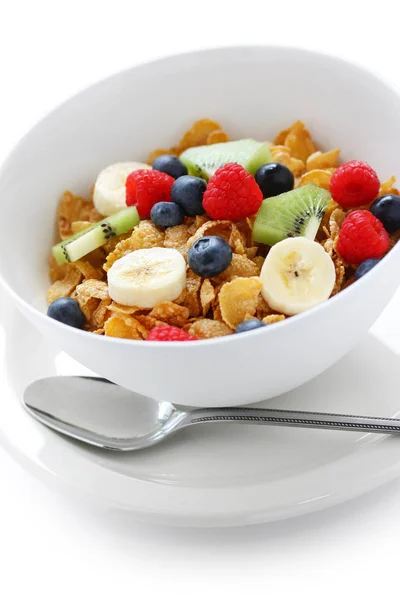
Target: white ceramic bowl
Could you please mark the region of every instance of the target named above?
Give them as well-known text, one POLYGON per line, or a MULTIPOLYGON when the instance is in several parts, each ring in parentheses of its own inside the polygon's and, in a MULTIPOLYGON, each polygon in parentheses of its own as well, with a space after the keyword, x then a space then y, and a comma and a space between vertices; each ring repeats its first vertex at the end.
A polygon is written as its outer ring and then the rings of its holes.
POLYGON ((281 394, 309 380, 331 365, 355 345, 383 310, 400 282, 400 244, 372 272, 340 294, 314 309, 281 323, 249 333, 193 343, 148 343, 101 337, 64 326, 46 316, 45 292, 48 285, 47 258, 53 240, 55 211, 60 194, 67 188, 85 195, 101 169, 113 162, 144 159, 150 149, 171 145, 195 119, 206 116, 220 121, 233 138, 248 137, 268 139, 297 118, 304 121, 323 148, 343 148, 343 158, 366 160, 376 169, 382 179, 400 172, 398 153, 400 134, 400 96, 398 91, 368 71, 336 58, 302 50, 274 47, 241 47, 211 50, 171 57, 133 68, 102 81, 69 100, 43 120, 21 141, 3 166, 0 177, 3 226, 0 241, 0 271, 8 289, 23 312, 46 337, 89 368, 121 385, 153 398, 184 404, 225 406, 249 403, 281 394))

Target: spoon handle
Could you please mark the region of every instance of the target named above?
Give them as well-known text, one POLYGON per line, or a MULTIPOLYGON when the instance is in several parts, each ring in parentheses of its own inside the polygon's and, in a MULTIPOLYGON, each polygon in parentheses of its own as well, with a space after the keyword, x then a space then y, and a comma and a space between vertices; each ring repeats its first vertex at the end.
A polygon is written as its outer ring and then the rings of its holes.
POLYGON ((210 409, 197 409, 190 412, 185 425, 191 425, 208 422, 245 422, 251 424, 283 426, 337 430, 352 430, 385 434, 391 434, 400 433, 400 419, 393 418, 373 417, 327 413, 255 408, 212 408, 210 409))

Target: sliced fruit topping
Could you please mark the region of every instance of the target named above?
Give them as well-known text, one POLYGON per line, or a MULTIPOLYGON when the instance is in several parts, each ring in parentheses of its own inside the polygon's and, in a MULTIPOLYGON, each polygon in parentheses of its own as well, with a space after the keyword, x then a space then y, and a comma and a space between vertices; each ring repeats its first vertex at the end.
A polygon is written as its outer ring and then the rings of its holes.
POLYGON ((260 320, 256 318, 252 318, 245 321, 244 321, 237 326, 235 330, 235 333, 241 333, 249 331, 260 328, 265 326, 267 325, 260 320))
POLYGON ((176 342, 183 341, 194 341, 200 339, 192 335, 177 327, 172 326, 168 325, 160 325, 151 329, 147 338, 146 341, 172 341, 176 342))
POLYGON ((394 233, 400 229, 400 197, 392 194, 387 194, 375 200, 371 205, 370 210, 374 216, 378 218, 383 224, 387 232, 394 233))
POLYGON ((243 139, 238 141, 219 143, 211 145, 201 146, 188 149, 180 155, 180 159, 188 168, 189 174, 203 178, 207 180, 215 173, 217 169, 226 164, 235 162, 241 165, 248 171, 254 175, 258 168, 262 165, 272 161, 271 154, 267 143, 258 142, 252 139, 243 139))
POLYGON ((263 197, 262 193, 253 176, 248 173, 242 166, 236 163, 230 163, 219 168, 209 181, 203 199, 203 206, 209 216, 217 220, 223 219, 236 220, 240 220, 255 214, 260 207, 263 197))
POLYGON ((189 265, 193 272, 202 277, 206 278, 215 277, 227 269, 232 260, 232 251, 228 243, 222 238, 218 236, 207 236, 199 238, 190 248, 187 259, 189 265))
POLYGON ((339 238, 337 247, 338 251, 344 260, 351 264, 359 264, 370 258, 380 258, 389 250, 390 244, 390 238, 381 221, 374 216, 369 210, 357 210, 349 213, 342 223, 339 234, 339 238))
POLYGON ((156 170, 138 170, 133 172, 127 177, 126 184, 126 206, 136 206, 140 217, 144 219, 150 217, 151 210, 154 205, 159 202, 171 202, 170 194, 172 186, 175 180, 171 176, 156 170))
POLYGON ((157 157, 154 161, 152 165, 152 169, 165 173, 176 179, 183 176, 188 174, 187 168, 176 156, 165 154, 157 157))
POLYGON ((348 208, 355 207, 368 204, 374 200, 379 192, 380 184, 379 179, 376 173, 367 163, 354 160, 345 163, 336 169, 331 178, 330 183, 330 191, 333 199, 343 207, 348 208))
POLYGON ((255 179, 261 190, 264 198, 272 197, 292 190, 294 186, 294 175, 284 164, 273 162, 260 166, 255 175, 255 179))
POLYGON ((151 219, 156 226, 165 228, 174 226, 182 224, 184 220, 184 213, 182 209, 176 204, 172 202, 159 202, 152 207, 150 215, 151 219))
POLYGON ((172 201, 181 207, 186 215, 193 216, 204 214, 205 210, 203 206, 203 197, 207 186, 205 181, 202 178, 186 175, 179 178, 173 185, 171 191, 171 197, 172 201))
POLYGON ((135 207, 129 207, 99 222, 76 234, 54 246, 52 251, 55 258, 59 264, 74 262, 102 245, 110 238, 124 234, 132 230, 140 221, 138 213, 135 207))
POLYGON ((308 184, 275 197, 264 200, 258 213, 253 228, 253 237, 254 241, 271 246, 289 237, 303 236, 310 240, 314 240, 327 206, 331 198, 329 192, 313 184, 308 184))
POLYGON ((73 327, 81 329, 84 327, 86 319, 77 301, 69 297, 60 297, 52 302, 49 306, 47 312, 48 316, 60 322, 73 327))
POLYGON ((332 292, 336 279, 335 268, 332 260, 320 245, 303 237, 298 237, 284 240, 274 245, 269 252, 263 265, 260 276, 262 284, 262 295, 270 307, 279 312, 289 315, 294 315, 304 311, 328 299, 332 292))
POLYGON ((114 262, 107 275, 108 279, 109 295, 115 301, 126 306, 136 306, 142 308, 152 308, 161 302, 175 300, 186 287, 186 263, 182 255, 176 249, 154 247, 135 251, 128 254, 114 262))
POLYGON ((368 259, 361 263, 356 270, 354 274, 354 279, 357 280, 364 276, 366 274, 375 266, 380 262, 380 259, 376 259, 372 258, 373 259, 368 259))
POLYGON ((95 207, 100 214, 105 216, 109 216, 114 214, 126 207, 126 191, 125 186, 127 177, 130 173, 139 169, 151 169, 150 165, 138 162, 124 162, 111 165, 106 168, 99 174, 95 183, 93 195, 93 200, 95 207))

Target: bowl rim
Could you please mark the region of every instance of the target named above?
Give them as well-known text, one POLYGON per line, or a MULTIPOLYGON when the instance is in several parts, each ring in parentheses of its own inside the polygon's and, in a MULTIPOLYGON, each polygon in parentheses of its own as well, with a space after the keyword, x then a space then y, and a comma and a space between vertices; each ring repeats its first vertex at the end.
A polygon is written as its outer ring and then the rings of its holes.
MULTIPOLYGON (((44 114, 16 143, 6 157, 0 167, 0 181, 8 165, 27 137, 47 120, 81 95, 131 71, 155 67, 179 60, 186 61, 196 57, 216 54, 225 55, 228 60, 234 60, 237 54, 242 60, 244 55, 263 51, 278 52, 292 52, 315 58, 340 63, 344 66, 355 69, 372 78, 391 91, 398 97, 400 106, 400 89, 394 84, 379 73, 354 60, 323 51, 285 44, 244 44, 215 47, 208 47, 156 57, 117 71, 81 88, 44 114)), ((238 336, 234 334, 227 336, 197 340, 194 345, 192 340, 178 343, 169 341, 149 341, 146 345, 167 348, 194 347, 237 343, 241 339, 266 335, 272 326, 274 329, 286 327, 291 323, 296 323, 303 319, 310 318, 329 304, 336 303, 342 298, 350 296, 354 292, 353 288, 358 289, 369 281, 376 269, 373 269, 359 280, 354 282, 348 287, 329 299, 303 312, 264 328, 259 328, 252 331, 244 332, 238 336)), ((73 330, 78 337, 85 340, 89 334, 93 339, 98 338, 96 343, 128 345, 132 347, 143 347, 144 340, 136 340, 107 336, 102 336, 66 325, 52 318, 52 326, 59 328, 60 336, 65 331, 73 330)), ((8 294, 21 306, 35 317, 48 323, 49 317, 38 309, 32 306, 15 291, 0 271, 0 283, 8 294)), ((381 260, 386 262, 389 256, 396 252, 400 252, 400 245, 391 249, 381 260)))

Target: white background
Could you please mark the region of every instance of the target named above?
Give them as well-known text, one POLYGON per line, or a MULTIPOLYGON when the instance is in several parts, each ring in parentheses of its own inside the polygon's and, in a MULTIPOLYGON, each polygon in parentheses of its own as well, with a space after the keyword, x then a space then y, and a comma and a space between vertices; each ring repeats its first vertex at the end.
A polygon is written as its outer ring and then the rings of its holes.
MULTIPOLYGON (((129 516, 122 518, 54 494, 22 470, 0 446, 0 599, 11 600, 30 594, 33 598, 59 598, 180 597, 269 598, 372 597, 376 592, 397 594, 400 527, 400 480, 340 507, 286 522, 235 530, 181 530, 140 525, 129 516)), ((278 43, 318 48, 355 59, 384 74, 400 85, 399 37, 394 2, 381 0, 373 6, 353 0, 329 2, 283 0, 239 3, 205 0, 201 2, 120 0, 67 2, 0 0, 0 160, 4 158, 18 139, 50 109, 80 89, 113 72, 154 57, 200 47, 250 43, 278 43)))

